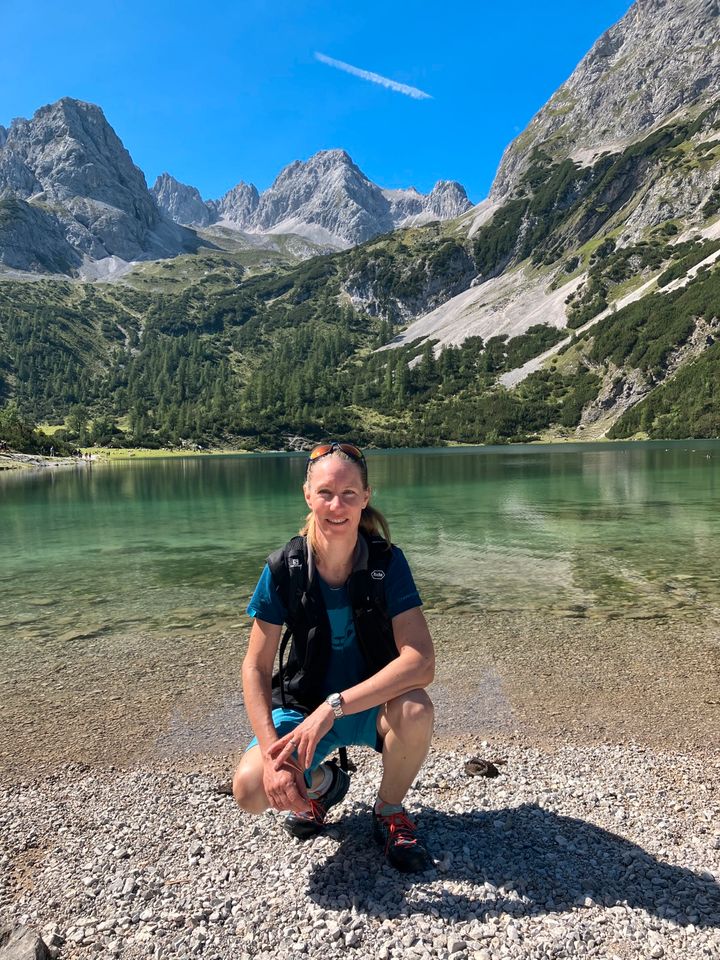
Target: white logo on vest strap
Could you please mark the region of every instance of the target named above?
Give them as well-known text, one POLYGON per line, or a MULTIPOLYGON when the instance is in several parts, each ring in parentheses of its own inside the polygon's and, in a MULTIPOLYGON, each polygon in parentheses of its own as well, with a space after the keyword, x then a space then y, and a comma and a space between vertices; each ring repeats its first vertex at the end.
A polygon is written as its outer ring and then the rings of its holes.
POLYGON ((385 575, 384 571, 379 569, 371 571, 370 575, 372 579, 376 580, 380 580, 384 579, 385 575))
POLYGON ((301 560, 297 558, 290 557, 288 561, 289 568, 294 568, 301 567, 301 560))

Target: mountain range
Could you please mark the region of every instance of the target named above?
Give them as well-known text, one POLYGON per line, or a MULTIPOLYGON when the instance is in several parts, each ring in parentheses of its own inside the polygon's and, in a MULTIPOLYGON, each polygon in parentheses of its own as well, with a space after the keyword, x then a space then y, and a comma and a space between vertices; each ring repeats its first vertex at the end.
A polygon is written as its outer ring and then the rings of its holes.
POLYGON ((453 181, 439 181, 429 194, 422 194, 413 188, 386 190, 369 181, 344 150, 329 150, 318 153, 305 162, 297 161, 284 168, 269 189, 260 194, 252 184, 240 183, 218 200, 203 201, 196 188, 180 183, 165 172, 159 177, 152 189, 160 210, 173 221, 189 226, 206 227, 217 223, 256 233, 290 233, 304 236, 314 242, 333 248, 353 246, 400 227, 455 218, 471 207, 463 186, 453 181))
POLYGON ((7 130, 0 127, 0 265, 20 271, 94 275, 91 265, 101 260, 116 273, 119 262, 161 259, 217 245, 211 226, 229 227, 240 234, 293 234, 304 237, 324 251, 345 248, 407 224, 456 217, 472 206, 460 184, 442 181, 426 196, 414 190, 383 190, 370 181, 343 150, 325 151, 285 167, 269 189, 260 195, 254 186, 240 183, 218 200, 205 203, 197 190, 163 174, 150 191, 143 176, 98 106, 67 98, 38 109, 31 120, 15 119, 7 130), (203 236, 194 228, 205 228, 203 236))
POLYGON ((63 418, 78 405, 136 441, 159 443, 191 438, 261 446, 282 446, 287 435, 346 435, 377 444, 503 441, 538 436, 719 436, 720 432, 720 26, 719 0, 636 0, 626 15, 597 41, 572 74, 506 150, 488 199, 471 208, 460 185, 440 182, 430 194, 383 190, 368 181, 343 151, 327 151, 288 166, 264 194, 244 182, 214 202, 165 174, 149 189, 97 108, 65 99, 0 132, 0 248, 5 264, 66 275, 53 283, 0 283, 0 344, 8 361, 0 369, 0 397, 13 398, 36 416, 63 418), (145 260, 113 284, 82 284, 66 279, 95 264, 145 260))

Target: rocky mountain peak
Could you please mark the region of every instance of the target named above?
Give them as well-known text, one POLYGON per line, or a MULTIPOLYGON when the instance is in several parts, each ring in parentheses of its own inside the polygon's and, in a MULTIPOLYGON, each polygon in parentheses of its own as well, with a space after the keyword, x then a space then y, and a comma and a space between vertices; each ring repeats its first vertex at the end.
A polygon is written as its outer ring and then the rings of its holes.
POLYGON ((253 222, 254 229, 296 230, 314 239, 326 239, 348 245, 359 243, 407 223, 433 219, 445 219, 463 212, 471 206, 463 188, 458 184, 441 180, 427 196, 414 189, 383 190, 370 180, 343 149, 320 151, 305 161, 296 161, 283 169, 269 190, 262 194, 253 222))
POLYGON ((151 191, 155 198, 159 209, 168 217, 178 223, 193 226, 206 226, 212 222, 211 211, 203 200, 197 188, 184 184, 165 172, 158 177, 151 191))
POLYGON ((717 0, 636 0, 622 19, 599 38, 568 79, 505 152, 491 192, 492 200, 501 200, 509 194, 529 165, 533 148, 540 146, 555 159, 571 156, 585 162, 607 150, 616 151, 679 113, 708 102, 720 94, 720 6, 717 0))
POLYGON ((327 171, 333 168, 347 166, 360 173, 361 172, 347 152, 343 149, 335 148, 317 152, 305 161, 297 160, 287 165, 282 170, 279 177, 287 173, 295 173, 299 170, 327 171))
POLYGON ((266 194, 272 191, 282 191, 290 184, 296 186, 302 182, 305 192, 322 184, 326 178, 331 177, 349 182, 357 180, 370 185, 370 182, 345 151, 340 149, 334 149, 319 152, 310 157, 307 161, 296 160, 282 169, 266 194))
POLYGON ((217 201, 211 201, 208 205, 215 210, 217 216, 224 220, 236 223, 241 227, 249 226, 259 203, 259 194, 255 186, 241 181, 217 201))
POLYGON ((471 203, 463 186, 456 181, 448 181, 440 180, 435 185, 427 198, 427 210, 439 220, 451 219, 461 215, 470 207, 471 203))
POLYGON ((8 134, 3 153, 13 153, 34 176, 35 184, 49 198, 61 201, 82 196, 109 203, 143 218, 148 225, 157 219, 157 213, 147 191, 144 175, 133 163, 131 158, 98 106, 64 97, 55 103, 39 108, 30 120, 14 119, 8 134))
POLYGON ((113 256, 129 261, 149 256, 173 255, 193 244, 187 232, 164 222, 143 176, 98 106, 69 98, 64 98, 37 110, 31 119, 20 118, 12 121, 0 154, 0 196, 14 199, 12 222, 4 224, 9 236, 23 235, 23 253, 16 255, 11 249, 4 261, 22 268, 48 262, 75 262, 83 256, 98 260, 113 256), (28 223, 52 223, 53 251, 52 258, 44 248, 48 230, 38 231, 34 240, 26 228, 28 223), (64 237, 65 248, 59 252, 58 237, 64 237))
POLYGON ((368 179, 343 150, 320 151, 305 161, 295 161, 282 170, 270 188, 261 195, 258 207, 253 219, 253 228, 262 231, 279 228, 283 232, 300 232, 314 240, 331 241, 333 237, 344 245, 362 242, 392 227, 388 202, 380 189, 368 179))

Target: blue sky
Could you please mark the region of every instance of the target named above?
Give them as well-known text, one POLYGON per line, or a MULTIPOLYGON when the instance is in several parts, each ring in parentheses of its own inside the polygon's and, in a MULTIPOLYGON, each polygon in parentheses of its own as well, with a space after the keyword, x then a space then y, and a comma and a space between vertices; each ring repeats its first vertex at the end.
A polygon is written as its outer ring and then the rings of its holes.
POLYGON ((460 180, 475 203, 487 194, 503 150, 567 77, 598 36, 627 12, 629 0, 579 4, 574 0, 519 0, 515 2, 399 3, 288 0, 208 3, 75 0, 72 4, 10 0, 3 4, 3 55, 0 61, 0 122, 6 126, 14 116, 30 116, 40 106, 66 95, 98 103, 151 185, 162 170, 198 187, 205 198, 216 198, 242 179, 265 190, 285 164, 328 148, 343 147, 371 179, 385 187, 414 186, 425 193, 439 178, 460 180), (320 61, 317 53, 428 93, 428 98, 407 95, 320 61))

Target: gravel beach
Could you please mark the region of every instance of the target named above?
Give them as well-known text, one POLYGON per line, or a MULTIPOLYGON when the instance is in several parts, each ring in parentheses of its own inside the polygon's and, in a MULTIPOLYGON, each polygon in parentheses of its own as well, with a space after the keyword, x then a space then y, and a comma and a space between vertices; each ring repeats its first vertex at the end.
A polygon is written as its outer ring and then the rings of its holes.
POLYGON ((351 751, 359 768, 325 835, 303 844, 285 835, 278 814, 244 815, 219 788, 226 785, 247 733, 237 676, 242 650, 229 633, 203 646, 201 657, 179 633, 147 663, 138 637, 133 656, 80 658, 72 673, 43 679, 19 659, 3 682, 3 771, 0 787, 0 923, 41 934, 55 956, 258 958, 358 957, 467 958, 720 958, 720 765, 717 625, 606 621, 560 616, 546 620, 510 614, 431 618, 441 663, 433 694, 438 706, 438 736, 407 804, 437 864, 429 873, 409 878, 390 869, 372 840, 369 813, 379 776, 379 761, 371 752, 351 751), (493 779, 466 774, 465 762, 473 756, 506 761, 493 779))
POLYGON ((512 739, 466 744, 476 754, 507 761, 493 780, 464 773, 468 751, 435 748, 412 794, 410 808, 436 861, 435 869, 416 877, 402 876, 387 866, 371 839, 369 810, 379 772, 378 759, 359 751, 351 789, 324 836, 304 843, 288 838, 274 812, 254 818, 241 814, 218 788, 226 771, 207 764, 202 772, 187 774, 171 769, 124 771, 71 767, 56 775, 12 787, 0 795, 4 919, 42 930, 45 942, 58 944, 60 956, 259 958, 350 957, 521 958, 586 957, 617 958, 711 958, 720 956, 720 764, 628 746, 535 750, 512 739))
POLYGON ((0 470, 34 470, 51 468, 83 466, 88 462, 81 457, 50 457, 39 454, 25 454, 5 449, 0 451, 0 470))

